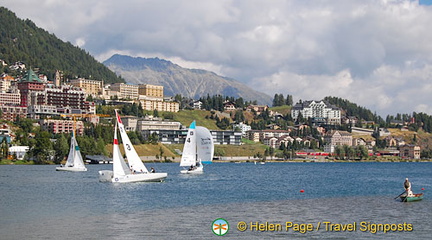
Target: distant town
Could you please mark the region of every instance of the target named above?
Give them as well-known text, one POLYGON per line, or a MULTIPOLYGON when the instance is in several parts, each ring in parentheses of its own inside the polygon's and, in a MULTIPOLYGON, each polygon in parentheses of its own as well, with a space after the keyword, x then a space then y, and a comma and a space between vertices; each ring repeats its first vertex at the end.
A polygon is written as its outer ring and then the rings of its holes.
MULTIPOLYGON (((263 155, 253 156, 257 158, 287 159, 298 157, 320 161, 336 156, 343 159, 363 159, 373 156, 395 156, 405 159, 421 159, 421 149, 419 145, 409 144, 401 137, 395 137, 385 128, 370 129, 361 127, 374 124, 359 120, 355 117, 344 116, 341 109, 322 100, 316 101, 311 100, 298 103, 291 107, 290 116, 294 124, 283 129, 277 124, 267 125, 265 129, 256 130, 249 124, 239 121, 233 122, 228 130, 211 129, 215 144, 224 145, 243 145, 245 140, 266 145, 268 149, 263 155), (375 134, 385 139, 385 150, 377 150, 376 139, 369 137, 375 134), (322 126, 337 126, 342 124, 350 126, 350 131, 328 128, 322 126), (279 155, 275 155, 274 149, 280 150, 279 155)), ((13 77, 3 72, 0 79, 0 100, 1 119, 12 122, 20 118, 34 119, 42 129, 53 134, 71 133, 74 129, 78 135, 83 135, 85 126, 81 120, 75 121, 75 117, 80 119, 85 118, 96 126, 103 115, 96 112, 98 104, 117 105, 138 104, 144 110, 176 113, 180 111, 180 104, 171 97, 165 97, 163 86, 146 84, 134 85, 122 83, 106 84, 102 81, 80 78, 64 80, 59 70, 52 81, 45 76, 29 69, 22 63, 17 62, 8 68, 23 72, 22 77, 13 77)), ((156 135, 159 142, 163 144, 183 144, 186 134, 185 127, 180 122, 165 120, 152 116, 139 117, 133 116, 124 116, 126 130, 140 132, 146 139, 156 135)), ((14 133, 5 122, 1 128, 0 140, 8 142, 10 155, 17 159, 23 159, 30 146, 13 146, 14 133)), ((264 114, 273 119, 284 118, 283 114, 270 110, 269 106, 251 104, 239 108, 258 116, 264 114)), ((230 118, 230 113, 239 109, 233 101, 223 101, 223 110, 219 116, 230 118)), ((195 100, 188 104, 189 109, 202 110, 203 101, 195 100)), ((399 122, 401 131, 405 130, 408 123, 399 122)), ((0 60, 0 64, 7 65, 4 61, 0 60)))

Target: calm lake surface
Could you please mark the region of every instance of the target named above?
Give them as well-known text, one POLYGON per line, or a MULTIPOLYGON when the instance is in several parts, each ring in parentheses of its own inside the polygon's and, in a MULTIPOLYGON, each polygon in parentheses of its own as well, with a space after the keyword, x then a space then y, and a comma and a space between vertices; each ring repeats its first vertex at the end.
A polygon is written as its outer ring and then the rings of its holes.
POLYGON ((98 170, 111 169, 113 165, 87 165, 88 172, 55 172, 55 166, 24 166, 0 165, 0 239, 222 239, 414 239, 419 238, 430 239, 432 232, 432 163, 267 163, 261 166, 250 163, 216 163, 205 165, 204 175, 182 175, 178 163, 146 163, 147 168, 154 167, 157 171, 169 173, 166 181, 161 183, 134 183, 124 184, 102 183, 98 181, 98 170), (403 203, 393 199, 404 191, 403 182, 407 176, 411 180, 414 193, 425 192, 425 198, 420 202, 403 203), (223 217, 229 224, 228 234, 218 237, 212 231, 212 221, 223 217), (380 230, 377 224, 386 224, 394 230, 380 230), (246 231, 240 231, 237 227, 246 222, 246 231), (298 227, 286 230, 286 222, 298 227))

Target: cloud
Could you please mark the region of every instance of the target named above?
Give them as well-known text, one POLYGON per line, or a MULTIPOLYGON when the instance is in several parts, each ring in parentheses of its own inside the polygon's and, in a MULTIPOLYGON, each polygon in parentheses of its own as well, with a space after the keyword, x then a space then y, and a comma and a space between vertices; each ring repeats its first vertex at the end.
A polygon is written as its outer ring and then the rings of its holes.
POLYGON ((248 84, 272 96, 276 93, 290 94, 301 100, 319 99, 325 96, 335 96, 345 98, 382 115, 420 111, 432 114, 432 96, 424 89, 430 89, 432 61, 432 7, 408 0, 342 0, 324 1, 320 0, 300 1, 271 0, 267 1, 255 0, 242 1, 222 0, 209 0, 204 2, 196 0, 127 0, 120 2, 112 0, 97 1, 93 0, 58 1, 52 0, 39 1, 15 0, 3 4, 22 18, 27 18, 64 40, 73 42, 95 56, 98 60, 103 61, 115 53, 127 54, 133 56, 165 58, 187 68, 204 68, 248 84))

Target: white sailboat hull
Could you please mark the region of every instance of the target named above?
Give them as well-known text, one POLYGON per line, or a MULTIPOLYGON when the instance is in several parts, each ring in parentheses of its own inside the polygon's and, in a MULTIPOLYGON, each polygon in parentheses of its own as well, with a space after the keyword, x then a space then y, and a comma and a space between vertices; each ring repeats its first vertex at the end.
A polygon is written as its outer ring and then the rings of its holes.
POLYGON ((122 183, 139 182, 161 182, 167 177, 167 173, 153 173, 149 172, 141 160, 131 142, 127 134, 123 124, 117 110, 115 110, 117 120, 114 131, 113 152, 113 171, 107 170, 99 171, 99 181, 104 182, 122 183), (128 160, 129 168, 127 165, 120 152, 117 135, 117 126, 119 130, 121 137, 123 141, 123 146, 128 160))
POLYGON ((203 166, 201 165, 202 166, 195 168, 197 169, 188 170, 190 169, 184 169, 180 171, 181 173, 186 174, 202 174, 203 172, 203 166))
POLYGON ((102 182, 126 183, 135 182, 162 182, 167 177, 167 173, 144 173, 130 174, 114 177, 113 171, 107 170, 102 170, 104 171, 99 171, 99 181, 102 182))
POLYGON ((87 168, 83 167, 69 167, 63 166, 65 167, 56 167, 56 171, 64 171, 79 172, 87 171, 87 168))

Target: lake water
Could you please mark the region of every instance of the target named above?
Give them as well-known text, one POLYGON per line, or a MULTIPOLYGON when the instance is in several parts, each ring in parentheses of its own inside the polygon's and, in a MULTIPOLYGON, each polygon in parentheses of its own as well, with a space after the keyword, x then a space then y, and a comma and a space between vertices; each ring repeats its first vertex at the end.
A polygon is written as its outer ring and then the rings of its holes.
POLYGON ((178 163, 146 163, 147 168, 153 167, 160 172, 168 172, 168 178, 163 183, 140 183, 118 184, 98 182, 98 170, 110 169, 113 165, 88 165, 88 172, 55 172, 55 166, 22 166, 0 165, 0 239, 222 239, 411 239, 420 238, 429 239, 432 234, 432 195, 428 193, 432 186, 432 163, 267 163, 261 166, 250 163, 215 163, 206 165, 202 175, 181 175, 178 163), (409 177, 415 193, 424 192, 426 197, 420 202, 403 203, 393 199, 403 192, 404 177, 409 177), (212 221, 223 217, 229 224, 228 234, 218 237, 212 231, 212 221), (240 231, 237 227, 244 228, 246 222, 246 231, 240 231))

